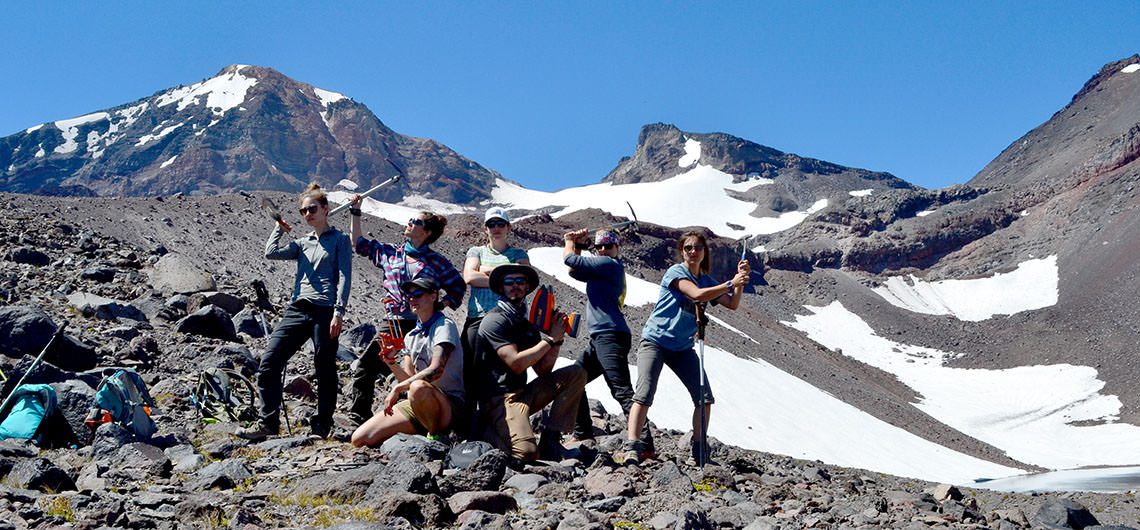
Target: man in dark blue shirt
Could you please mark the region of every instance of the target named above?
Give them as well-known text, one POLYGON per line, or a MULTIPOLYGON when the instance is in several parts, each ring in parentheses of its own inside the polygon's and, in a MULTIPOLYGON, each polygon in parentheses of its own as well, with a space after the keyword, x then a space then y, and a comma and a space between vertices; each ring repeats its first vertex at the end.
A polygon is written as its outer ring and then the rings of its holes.
MULTIPOLYGON (((580 356, 577 363, 586 370, 587 382, 603 375, 613 397, 628 416, 632 402, 633 390, 631 382, 628 359, 631 346, 631 333, 622 313, 626 288, 624 265, 620 258, 619 235, 610 229, 596 232, 593 240, 594 256, 581 256, 581 248, 588 240, 588 230, 582 229, 564 234, 564 262, 570 269, 570 276, 586 283, 587 303, 587 326, 590 339, 589 347, 580 356)), ((594 438, 586 395, 582 396, 576 420, 574 437, 579 440, 594 438)), ((647 427, 643 432, 643 441, 652 446, 647 427)))

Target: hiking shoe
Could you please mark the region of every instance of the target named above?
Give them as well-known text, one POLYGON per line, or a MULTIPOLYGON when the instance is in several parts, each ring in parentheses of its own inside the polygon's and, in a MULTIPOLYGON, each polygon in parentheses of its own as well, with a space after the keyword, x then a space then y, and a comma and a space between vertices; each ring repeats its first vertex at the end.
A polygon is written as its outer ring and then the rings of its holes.
POLYGON ((240 438, 257 442, 265 440, 269 436, 278 434, 279 429, 268 427, 259 421, 249 426, 239 429, 234 434, 240 438))
POLYGON ((539 460, 560 461, 563 459, 565 449, 561 443, 561 432, 544 432, 540 437, 538 448, 538 456, 539 460))
POLYGON ((329 423, 321 422, 313 422, 310 426, 312 434, 321 438, 324 439, 328 438, 331 432, 331 426, 329 423))
POLYGON ((364 423, 369 419, 357 412, 350 412, 346 415, 353 428, 354 429, 360 426, 364 423))
POLYGON ((621 450, 615 453, 613 457, 614 461, 620 465, 624 465, 628 463, 636 464, 656 456, 648 452, 643 442, 639 440, 626 440, 621 450))

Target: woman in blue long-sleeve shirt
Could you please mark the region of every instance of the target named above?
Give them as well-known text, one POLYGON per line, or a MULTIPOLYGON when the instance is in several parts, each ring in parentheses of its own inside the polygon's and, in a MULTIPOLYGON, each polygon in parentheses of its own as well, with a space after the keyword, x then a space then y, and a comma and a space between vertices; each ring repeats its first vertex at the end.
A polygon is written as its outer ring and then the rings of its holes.
POLYGON ((265 258, 273 260, 296 260, 297 264, 292 301, 268 340, 268 347, 259 364, 257 382, 261 397, 260 422, 237 432, 240 437, 254 440, 278 433, 280 408, 282 403, 282 373, 287 362, 309 338, 314 344, 314 364, 317 376, 318 400, 317 413, 310 421, 312 433, 326 438, 331 429, 339 386, 336 364, 337 338, 340 333, 351 286, 351 265, 352 247, 348 235, 328 224, 329 207, 326 193, 314 182, 300 197, 300 213, 314 231, 285 245, 281 241, 288 225, 278 222, 266 243, 265 258))

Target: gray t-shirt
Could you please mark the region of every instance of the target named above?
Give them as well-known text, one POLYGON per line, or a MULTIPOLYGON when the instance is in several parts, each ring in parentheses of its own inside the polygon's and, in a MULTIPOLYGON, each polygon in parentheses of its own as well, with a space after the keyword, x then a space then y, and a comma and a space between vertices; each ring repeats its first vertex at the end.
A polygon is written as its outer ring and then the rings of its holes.
POLYGON ((587 304, 587 325, 590 336, 607 331, 631 332, 621 312, 626 288, 624 266, 621 260, 605 256, 583 256, 576 254, 570 254, 564 259, 564 263, 571 268, 570 277, 586 282, 587 304))
POLYGON ((452 345, 454 349, 444 366, 443 375, 432 384, 445 393, 462 400, 465 396, 463 385, 463 351, 457 327, 454 322, 439 312, 439 316, 426 330, 409 332, 405 337, 405 346, 408 352, 412 356, 414 371, 417 373, 427 368, 431 363, 434 346, 445 343, 452 345))

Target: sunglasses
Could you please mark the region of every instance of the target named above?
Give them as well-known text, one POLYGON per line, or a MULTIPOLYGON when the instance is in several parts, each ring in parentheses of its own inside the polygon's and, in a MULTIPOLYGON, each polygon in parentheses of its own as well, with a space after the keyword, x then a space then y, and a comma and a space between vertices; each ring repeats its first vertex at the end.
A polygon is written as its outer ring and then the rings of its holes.
POLYGON ((504 278, 502 281, 503 286, 526 285, 528 282, 525 277, 512 277, 510 278, 504 278))
POLYGON ((615 248, 617 245, 613 243, 605 243, 601 244, 595 245, 595 248, 602 250, 608 250, 612 248, 615 248))
POLYGON ((702 245, 696 244, 690 245, 684 245, 683 250, 687 252, 703 251, 706 248, 702 245))
POLYGON ((429 293, 429 291, 425 291, 421 289, 417 289, 406 293, 409 298, 419 298, 429 293))
POLYGON ((316 205, 312 205, 308 207, 303 207, 298 210, 302 216, 310 214, 314 214, 318 211, 319 207, 316 205))
POLYGON ((425 225, 425 221, 422 219, 416 218, 412 218, 408 220, 407 224, 415 226, 423 227, 425 225))
POLYGON ((484 224, 488 228, 500 228, 508 226, 508 224, 506 221, 498 220, 493 220, 484 224))

